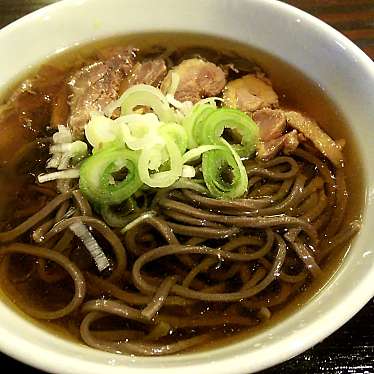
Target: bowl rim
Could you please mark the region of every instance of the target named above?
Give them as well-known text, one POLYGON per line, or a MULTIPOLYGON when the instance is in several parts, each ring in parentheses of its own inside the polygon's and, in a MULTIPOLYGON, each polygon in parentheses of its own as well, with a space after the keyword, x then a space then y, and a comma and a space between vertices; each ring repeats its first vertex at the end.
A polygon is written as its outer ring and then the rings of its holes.
MULTIPOLYGON (((261 364, 256 366, 256 370, 261 370, 277 364, 297 355, 316 344, 339 328, 353 316, 373 297, 374 293, 372 286, 374 279, 374 272, 364 275, 359 284, 355 286, 355 302, 353 306, 348 297, 333 308, 349 310, 342 314, 332 316, 328 311, 317 320, 324 325, 323 330, 316 329, 314 324, 303 330, 308 335, 308 339, 290 349, 283 349, 281 343, 273 345, 279 349, 276 355, 270 355, 261 364)), ((240 3, 240 1, 266 4, 291 14, 302 19, 307 23, 312 24, 322 32, 326 38, 334 38, 337 42, 341 42, 357 60, 361 70, 365 72, 374 82, 374 62, 362 50, 346 37, 332 27, 315 17, 291 5, 275 0, 234 0, 240 3)), ((43 349, 22 337, 16 337, 0 326, 0 331, 4 332, 10 339, 11 343, 4 336, 0 340, 0 349, 9 356, 38 368, 53 372, 56 368, 56 362, 60 362, 67 356, 58 352, 51 350, 47 352, 43 349), (39 354, 48 353, 48 355, 43 355, 43 362, 41 362, 39 354), (30 355, 31 350, 38 354, 30 355)), ((68 4, 87 3, 89 0, 63 0, 56 3, 50 4, 19 19, 1 29, 0 34, 11 33, 44 15, 52 11, 57 12, 64 9, 68 4)), ((205 367, 210 370, 214 370, 218 373, 228 373, 238 357, 233 357, 222 361, 208 362, 178 369, 185 373, 205 367)), ((84 362, 78 357, 69 357, 70 365, 61 368, 67 373, 77 373, 80 369, 73 369, 85 365, 85 370, 92 367, 94 373, 106 368, 106 366, 84 362)), ((152 368, 152 372, 159 373, 165 372, 167 368, 152 368)), ((252 370, 248 362, 246 366, 242 365, 240 369, 252 370)), ((366 216, 366 204, 362 215, 366 216)), ((123 365, 116 367, 122 370, 123 365)), ((129 372, 140 372, 140 369, 129 372)), ((148 368, 143 371, 148 373, 148 368)), ((176 369, 172 366, 171 370, 176 369)))

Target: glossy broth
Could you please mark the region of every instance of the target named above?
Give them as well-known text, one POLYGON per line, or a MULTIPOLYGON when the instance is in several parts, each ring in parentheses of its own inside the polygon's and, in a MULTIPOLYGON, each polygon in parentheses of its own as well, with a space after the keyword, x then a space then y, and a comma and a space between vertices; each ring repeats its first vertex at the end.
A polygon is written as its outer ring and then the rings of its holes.
MULTIPOLYGON (((139 49, 142 56, 149 57, 169 50, 174 51, 172 56, 191 55, 199 54, 213 61, 218 56, 227 55, 227 60, 234 59, 247 70, 257 65, 267 74, 279 96, 281 106, 291 108, 305 112, 318 121, 321 127, 334 139, 346 138, 346 145, 344 149, 346 179, 349 201, 344 221, 346 225, 353 220, 360 218, 363 202, 363 176, 359 154, 352 131, 337 108, 325 95, 318 82, 313 82, 301 72, 284 62, 266 53, 232 41, 219 39, 213 37, 188 34, 138 34, 106 40, 70 50, 43 62, 67 71, 80 66, 101 48, 113 45, 134 45, 139 49), (216 45, 221 46, 217 52, 216 45)), ((211 341, 197 349, 204 349, 231 343, 239 339, 243 339, 260 330, 269 327, 283 319, 291 317, 294 312, 311 300, 326 283, 333 280, 333 275, 338 269, 342 260, 349 250, 350 244, 334 252, 322 265, 325 275, 316 281, 309 281, 300 287, 299 291, 287 304, 273 309, 273 315, 270 320, 250 329, 225 327, 214 329, 211 341)), ((29 187, 33 176, 40 172, 48 156, 47 147, 43 147, 35 157, 36 162, 29 167, 26 174, 21 171, 11 175, 5 168, 0 169, 1 190, 0 207, 0 227, 4 230, 22 221, 23 216, 16 213, 24 211, 29 204, 37 204, 38 192, 29 187)), ((27 142, 41 136, 51 135, 51 130, 47 127, 49 111, 48 103, 25 120, 29 125, 28 129, 22 128, 16 135, 12 135, 12 127, 0 122, 0 129, 5 137, 12 137, 12 145, 6 144, 6 152, 0 152, 0 160, 4 166, 10 161, 9 154, 27 142)), ((69 281, 60 283, 56 286, 43 286, 36 280, 29 282, 16 284, 15 287, 21 295, 32 295, 31 301, 39 307, 49 308, 61 306, 69 299, 72 285, 69 281)), ((70 316, 54 322, 37 322, 41 327, 59 331, 68 338, 79 339, 79 315, 70 316)), ((14 279, 18 273, 27 273, 29 262, 25 256, 18 256, 12 270, 14 279)), ((2 278, 3 299, 13 301, 16 296, 2 278)), ((111 328, 124 327, 123 321, 109 322, 111 328)), ((9 89, 6 99, 19 83, 9 89)), ((22 241, 29 242, 29 237, 25 234, 22 241)), ((19 128, 15 123, 20 119, 14 119, 15 127, 19 128)), ((33 73, 28 71, 27 78, 33 73)), ((76 241, 77 248, 82 246, 76 241)))

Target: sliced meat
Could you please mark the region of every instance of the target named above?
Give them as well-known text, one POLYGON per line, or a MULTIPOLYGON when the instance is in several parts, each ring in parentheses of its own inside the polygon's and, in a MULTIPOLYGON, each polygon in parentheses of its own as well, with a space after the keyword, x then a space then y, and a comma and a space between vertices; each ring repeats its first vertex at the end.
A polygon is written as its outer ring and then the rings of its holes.
POLYGON ((174 72, 178 74, 180 80, 174 96, 178 101, 190 101, 194 103, 205 97, 216 96, 222 91, 226 83, 226 80, 224 72, 221 68, 212 63, 196 58, 192 58, 183 61, 178 65, 169 71, 169 72, 161 85, 161 90, 165 93, 167 92, 171 84, 171 73, 174 72))
POLYGON ((292 131, 285 134, 277 138, 269 140, 265 142, 262 141, 258 143, 257 148, 257 158, 262 160, 267 161, 273 158, 282 150, 284 154, 288 155, 293 153, 299 145, 300 139, 299 135, 296 130, 292 130, 292 131))
POLYGON ((278 138, 267 141, 269 142, 264 142, 260 141, 257 145, 257 158, 258 158, 264 161, 267 161, 273 158, 279 153, 282 148, 283 144, 283 137, 278 138))
POLYGON ((286 116, 284 111, 280 109, 274 109, 265 108, 255 112, 252 117, 254 121, 258 124, 260 131, 260 141, 257 147, 257 157, 263 160, 269 160, 271 159, 282 150, 284 154, 290 154, 295 151, 303 137, 302 134, 300 134, 295 130, 285 133, 286 129, 286 116))
POLYGON ((130 48, 119 47, 112 48, 102 51, 100 55, 103 59, 99 60, 81 68, 70 77, 69 84, 71 88, 70 104, 71 114, 69 120, 69 126, 72 131, 74 139, 82 138, 84 131, 84 125, 89 121, 91 111, 100 111, 111 102, 117 99, 121 82, 130 71, 134 63, 135 57, 135 48, 130 48))
POLYGON ((310 139, 317 149, 333 163, 337 167, 343 166, 343 157, 340 146, 334 142, 334 140, 328 135, 318 126, 317 122, 305 116, 300 113, 293 111, 289 111, 285 113, 286 115, 287 124, 292 127, 299 131, 308 139, 310 139))
POLYGON ((130 73, 122 82, 120 86, 119 93, 121 94, 125 91, 130 87, 137 84, 145 84, 155 86, 157 87, 165 76, 167 72, 167 68, 164 60, 160 58, 150 60, 136 63, 130 73))
POLYGON ((283 152, 288 155, 293 153, 296 150, 300 143, 300 138, 298 132, 295 130, 293 130, 282 136, 283 140, 283 152))
POLYGON ((284 133, 286 126, 286 118, 284 112, 281 110, 274 110, 266 108, 267 109, 262 109, 255 112, 252 117, 253 119, 259 127, 261 140, 265 142, 279 137, 284 133))
POLYGON ((278 97, 273 89, 269 80, 259 75, 249 74, 241 78, 231 81, 228 83, 224 91, 224 102, 227 107, 239 109, 245 112, 250 113, 262 108, 278 107, 278 97))

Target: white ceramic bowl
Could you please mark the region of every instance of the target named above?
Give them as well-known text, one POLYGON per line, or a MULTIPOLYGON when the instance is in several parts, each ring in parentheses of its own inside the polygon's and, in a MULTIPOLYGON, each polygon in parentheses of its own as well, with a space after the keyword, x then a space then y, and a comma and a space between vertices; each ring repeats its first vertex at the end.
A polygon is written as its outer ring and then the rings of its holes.
POLYGON ((298 354, 325 338, 353 316, 374 294, 374 254, 372 229, 374 225, 374 140, 373 132, 374 118, 374 63, 350 41, 330 27, 305 13, 282 3, 270 0, 192 0, 185 1, 165 0, 66 0, 40 10, 21 19, 0 31, 0 91, 21 72, 43 60, 50 55, 77 44, 114 35, 148 31, 190 31, 226 37, 263 49, 295 66, 320 85, 343 113, 355 133, 361 151, 366 182, 366 200, 362 229, 342 266, 320 293, 303 308, 273 328, 245 341, 212 351, 158 358, 125 357, 97 351, 87 347, 69 342, 42 330, 25 320, 4 304, 0 302, 0 349, 14 358, 50 372, 103 374, 122 373, 184 373, 248 373, 271 366, 298 354))

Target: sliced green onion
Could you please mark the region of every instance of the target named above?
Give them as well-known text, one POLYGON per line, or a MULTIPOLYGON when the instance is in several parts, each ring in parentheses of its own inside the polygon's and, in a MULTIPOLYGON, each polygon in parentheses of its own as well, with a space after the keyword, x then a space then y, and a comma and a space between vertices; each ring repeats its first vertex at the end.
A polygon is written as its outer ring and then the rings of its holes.
POLYGON ((106 114, 111 114, 117 107, 121 107, 121 115, 137 113, 135 111, 139 106, 143 106, 151 108, 153 112, 157 115, 160 121, 167 122, 171 122, 175 120, 175 115, 174 111, 170 106, 166 98, 159 89, 149 85, 139 84, 128 88, 117 101, 106 108, 106 114))
POLYGON ((138 163, 138 153, 124 148, 112 147, 111 148, 103 149, 97 152, 83 162, 80 169, 80 180, 79 185, 82 192, 89 200, 101 205, 112 205, 119 204, 130 197, 136 191, 141 187, 142 183, 139 177, 137 165, 138 163), (124 179, 120 181, 115 181, 115 173, 126 169, 126 175, 124 179))
POLYGON ((177 100, 172 96, 170 94, 166 94, 166 98, 169 103, 178 110, 175 111, 175 113, 177 122, 179 123, 183 122, 184 118, 189 115, 192 111, 193 107, 193 103, 191 101, 187 101, 181 102, 177 100))
POLYGON ((149 161, 148 166, 149 170, 154 171, 158 171, 163 164, 166 163, 169 158, 169 156, 166 148, 165 145, 157 144, 155 144, 152 146, 147 147, 148 151, 148 155, 149 161))
POLYGON ((62 156, 62 154, 58 152, 54 153, 53 152, 52 156, 48 161, 46 165, 46 168, 58 168, 60 164, 62 156))
POLYGON ((181 154, 185 153, 187 148, 188 138, 186 131, 183 126, 180 125, 176 123, 166 123, 168 124, 163 124, 160 128, 160 134, 162 135, 166 135, 173 139, 176 144, 177 144, 181 154))
POLYGON ((87 144, 81 141, 76 141, 72 143, 64 143, 52 145, 50 148, 50 153, 55 153, 59 152, 62 153, 68 153, 71 155, 85 155, 87 151, 87 144))
POLYGON ((79 144, 73 145, 73 146, 70 153, 64 154, 61 160, 62 160, 59 166, 59 169, 64 169, 63 166, 63 161, 65 156, 68 159, 67 164, 70 164, 75 167, 79 163, 87 156, 87 144, 82 142, 79 142, 84 144, 79 144))
POLYGON ((203 154, 202 159, 202 168, 204 180, 208 188, 211 195, 216 198, 229 199, 240 197, 246 192, 248 184, 248 177, 244 166, 238 154, 230 144, 222 138, 220 141, 224 148, 217 150, 213 150, 203 154))
POLYGON ((167 187, 174 183, 181 175, 183 163, 180 151, 176 143, 165 135, 166 144, 165 145, 168 156, 169 170, 157 172, 150 174, 150 170, 155 170, 154 166, 150 166, 155 162, 151 160, 157 157, 162 160, 162 152, 163 148, 157 147, 152 145, 146 148, 144 148, 139 157, 138 168, 139 174, 141 181, 151 187, 157 187, 162 188, 167 187))
MULTIPOLYGON (((111 207, 129 199, 137 190, 141 191, 145 188, 191 188, 206 194, 207 189, 195 179, 195 168, 187 164, 202 157, 202 171, 205 183, 211 195, 218 198, 235 198, 243 195, 247 189, 248 179, 241 158, 253 156, 259 135, 258 127, 246 114, 234 109, 217 108, 217 101, 223 100, 216 97, 204 98, 194 105, 190 102, 181 103, 174 98, 179 82, 179 76, 172 72, 172 81, 166 96, 157 88, 143 84, 136 85, 127 89, 118 100, 104 109, 106 116, 92 112, 91 119, 85 129, 87 141, 93 146, 92 155, 82 163, 80 171, 80 187, 82 191, 95 206, 101 207, 102 215, 110 221, 116 214, 111 207), (115 120, 109 118, 115 109, 121 107, 121 115, 115 120), (225 140, 228 134, 231 138, 231 144, 225 140), (232 133, 226 134, 225 129, 229 129, 232 133), (122 173, 123 180, 118 180, 122 173)), ((56 144, 51 150, 55 152, 48 165, 65 165, 68 152, 83 154, 84 149, 79 145, 56 144)), ((55 140, 68 139, 69 129, 61 128, 55 140)), ((125 214, 117 217, 123 224, 126 220, 125 214)))
POLYGON ((91 113, 91 119, 85 127, 85 135, 87 140, 94 148, 98 148, 106 144, 114 141, 118 136, 119 129, 115 122, 101 114, 95 113, 91 113))
POLYGON ((47 163, 46 168, 56 168, 59 170, 63 170, 67 169, 71 166, 73 166, 81 160, 87 155, 87 144, 81 141, 72 142, 72 135, 70 129, 59 124, 57 132, 53 134, 53 145, 50 146, 49 151, 52 155, 51 159, 49 159, 47 163))
POLYGON ((232 109, 222 108, 214 111, 210 111, 209 115, 204 117, 204 125, 194 128, 195 139, 200 144, 218 144, 219 140, 222 136, 225 129, 230 129, 234 131, 235 135, 239 135, 241 139, 239 144, 232 144, 232 146, 239 156, 244 157, 250 157, 255 152, 257 142, 258 144, 259 131, 258 127, 254 121, 249 116, 237 109, 232 109))
POLYGON ((184 165, 183 164, 181 177, 187 178, 191 178, 195 177, 196 172, 194 167, 189 165, 184 165))
POLYGON ((184 164, 197 159, 204 153, 213 150, 222 148, 222 146, 216 145, 205 145, 194 148, 183 154, 182 160, 184 164))
POLYGON ((190 101, 186 101, 182 102, 177 100, 174 96, 177 90, 180 81, 180 77, 178 73, 172 71, 171 74, 171 83, 165 95, 166 98, 169 103, 177 109, 178 109, 177 114, 181 115, 181 120, 186 115, 190 113, 193 107, 193 103, 190 101))
POLYGON ((76 141, 71 143, 60 143, 52 145, 49 150, 53 155, 51 159, 48 163, 46 167, 55 167, 59 170, 64 170, 68 168, 71 163, 74 164, 78 163, 81 160, 87 155, 87 144, 81 141, 76 141))
POLYGON ((69 128, 62 125, 58 125, 58 130, 55 134, 54 132, 53 136, 52 136, 54 144, 65 143, 71 143, 72 141, 72 136, 71 132, 69 128))
MULTIPOLYGON (((208 115, 216 110, 215 105, 207 104, 202 104, 200 105, 195 105, 192 111, 183 121, 183 125, 186 130, 188 138, 188 148, 191 149, 196 148, 199 144, 197 138, 197 136, 204 124, 204 121, 208 115)), ((209 142, 204 144, 210 144, 209 142)))
POLYGON ((79 178, 80 174, 80 170, 78 169, 67 169, 65 170, 59 171, 46 174, 42 174, 38 175, 38 181, 39 183, 43 183, 54 180, 61 179, 72 179, 79 178))
POLYGON ((100 272, 104 270, 110 266, 108 259, 102 249, 86 226, 81 222, 75 222, 69 226, 70 230, 74 232, 74 233, 83 243, 91 255, 97 267, 100 272))
POLYGON ((122 116, 115 120, 115 121, 120 127, 123 142, 132 150, 140 150, 151 144, 164 144, 164 140, 160 137, 159 132, 160 123, 156 115, 152 113, 148 113, 146 114, 135 114, 122 116))

